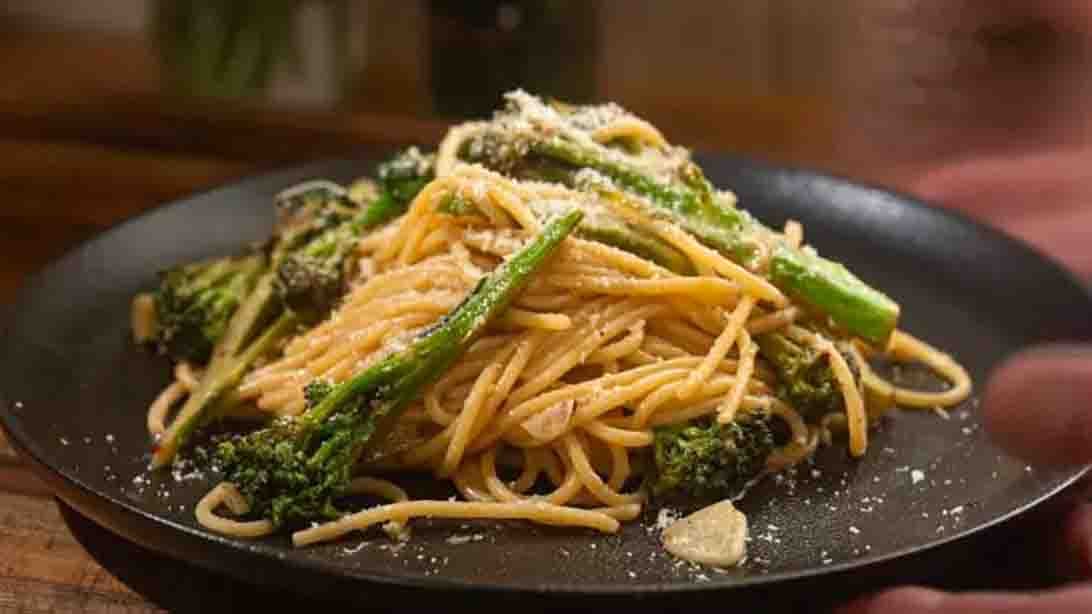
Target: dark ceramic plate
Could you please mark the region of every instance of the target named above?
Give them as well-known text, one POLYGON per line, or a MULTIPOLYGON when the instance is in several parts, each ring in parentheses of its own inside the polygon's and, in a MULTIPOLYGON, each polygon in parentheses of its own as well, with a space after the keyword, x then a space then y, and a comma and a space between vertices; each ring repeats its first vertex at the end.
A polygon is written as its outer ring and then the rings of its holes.
MULTIPOLYGON (((724 573, 677 563, 660 549, 654 514, 613 536, 496 522, 416 522, 412 541, 399 548, 373 533, 315 547, 294 550, 285 535, 253 542, 229 539, 206 532, 193 521, 193 505, 210 483, 200 475, 146 474, 148 440, 144 427, 145 406, 168 380, 168 364, 129 342, 129 298, 153 282, 156 271, 174 263, 231 251, 245 240, 264 238, 270 226, 270 196, 294 182, 316 177, 346 180, 373 168, 368 161, 334 161, 259 177, 183 200, 127 222, 70 253, 33 278, 4 318, 0 359, 0 416, 12 439, 68 503, 105 526, 153 549, 249 580, 370 598, 381 584, 392 591, 409 588, 625 596, 712 590, 770 596, 785 583, 830 585, 912 578, 922 567, 954 562, 953 549, 968 537, 1036 505, 1071 482, 1077 473, 1045 473, 1006 457, 986 440, 973 398, 944 419, 931 413, 894 412, 873 435, 868 456, 856 463, 830 448, 793 477, 765 481, 741 504, 753 527, 749 561, 743 569, 724 573)), ((890 293, 904 306, 903 327, 959 356, 978 382, 1007 354, 1036 342, 1092 339, 1090 296, 1068 274, 1027 247, 968 221, 891 193, 807 172, 720 157, 703 160, 712 180, 737 191, 744 206, 773 226, 793 217, 805 223, 808 241, 890 293)), ((436 484, 410 483, 417 493, 435 491, 436 484)))

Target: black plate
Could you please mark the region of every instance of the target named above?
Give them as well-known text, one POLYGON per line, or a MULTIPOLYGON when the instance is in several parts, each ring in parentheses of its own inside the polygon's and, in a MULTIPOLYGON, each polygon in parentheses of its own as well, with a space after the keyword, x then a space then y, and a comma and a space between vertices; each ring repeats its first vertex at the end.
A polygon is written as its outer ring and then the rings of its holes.
MULTIPOLYGON (((767 480, 742 503, 752 525, 751 558, 743 570, 722 573, 678 563, 661 551, 653 517, 628 525, 617 537, 507 523, 417 522, 412 541, 398 549, 376 533, 305 549, 292 549, 285 535, 250 543, 210 534, 195 523, 191 509, 210 483, 198 475, 146 474, 148 440, 144 428, 145 406, 168 380, 168 365, 129 342, 128 313, 131 295, 152 283, 156 271, 174 263, 231 251, 244 240, 261 238, 270 230, 270 196, 292 183, 315 176, 345 180, 372 169, 370 161, 324 162, 251 179, 178 202, 127 222, 71 252, 31 280, 4 320, 0 365, 0 418, 15 443, 42 471, 62 499, 109 528, 150 548, 249 580, 364 596, 373 595, 361 579, 396 586, 620 596, 716 589, 767 595, 781 581, 861 584, 867 576, 883 582, 916 574, 902 562, 947 552, 941 548, 1028 509, 1068 485, 1079 472, 1046 473, 1001 455, 984 437, 974 399, 951 412, 950 420, 930 413, 895 412, 873 435, 868 457, 853 463, 840 450, 828 449, 792 479, 767 480)), ((1089 295, 1069 274, 1023 245, 966 220, 891 193, 816 174, 720 157, 702 160, 713 182, 736 190, 744 206, 772 225, 793 217, 804 222, 808 240, 890 293, 904 306, 903 327, 957 355, 980 383, 991 367, 1014 350, 1040 341, 1092 339, 1089 295)), ((947 555, 930 558, 928 565, 956 560, 947 555)))

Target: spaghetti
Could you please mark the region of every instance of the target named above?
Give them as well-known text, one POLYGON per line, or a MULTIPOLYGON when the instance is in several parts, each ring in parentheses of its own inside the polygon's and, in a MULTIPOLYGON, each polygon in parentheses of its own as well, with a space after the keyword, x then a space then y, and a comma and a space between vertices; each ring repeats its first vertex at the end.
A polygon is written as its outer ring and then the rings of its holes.
MULTIPOLYGON (((435 178, 418 193, 403 216, 359 239, 354 256, 360 273, 330 317, 287 341, 261 365, 247 372, 233 391, 242 410, 272 418, 298 416, 308 407, 304 387, 314 380, 343 383, 438 322, 472 290, 477 282, 541 230, 542 211, 579 206, 594 215, 606 212, 649 232, 687 260, 691 272, 678 272, 629 251, 581 236, 570 236, 506 313, 403 413, 395 433, 360 463, 360 475, 423 470, 452 483, 464 500, 412 500, 391 481, 359 476, 349 491, 374 493, 390 502, 295 532, 291 540, 299 547, 386 522, 393 531, 417 517, 520 519, 551 525, 585 527, 608 533, 639 514, 648 497, 637 479, 646 471, 656 428, 705 418, 728 424, 760 412, 783 422, 789 435, 765 461, 769 473, 807 459, 832 425, 845 425, 850 453, 860 457, 868 447, 868 424, 880 415, 866 407, 866 398, 876 397, 907 408, 949 407, 968 398, 972 381, 958 362, 900 330, 882 348, 817 326, 806 310, 764 276, 765 262, 750 267, 734 262, 683 229, 637 206, 566 185, 518 179, 460 160, 461 148, 490 125, 479 121, 454 127, 438 148, 435 178), (842 401, 841 420, 808 418, 784 396, 778 373, 767 363, 755 338, 776 331, 826 357, 842 401), (926 365, 951 384, 945 392, 929 393, 897 387, 870 369, 866 358, 877 354, 926 365), (454 197, 472 207, 456 215, 445 209, 454 197)), ((239 521, 250 509, 234 485, 222 482, 203 498, 195 511, 201 525, 235 537, 256 537, 273 531, 269 520, 239 521)), ((673 161, 677 156, 654 127, 624 112, 612 112, 574 136, 614 155, 609 143, 632 141, 673 161)), ((171 409, 197 388, 202 373, 182 363, 173 381, 148 409, 147 424, 153 437, 167 431, 171 409)), ((803 245, 803 226, 791 221, 777 239, 795 247, 803 245)))

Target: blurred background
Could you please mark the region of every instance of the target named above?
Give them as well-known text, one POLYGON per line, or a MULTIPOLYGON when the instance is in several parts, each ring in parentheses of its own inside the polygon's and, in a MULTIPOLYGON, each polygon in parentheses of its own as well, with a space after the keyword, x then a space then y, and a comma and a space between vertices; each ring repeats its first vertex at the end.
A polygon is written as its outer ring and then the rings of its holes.
MULTIPOLYGON (((950 62, 952 73, 970 77, 997 57, 990 49, 1002 48, 1013 70, 1038 71, 1042 50, 1056 44, 1052 34, 1036 27, 968 28, 952 52, 957 62, 919 44, 920 32, 899 26, 918 4, 950 6, 936 22, 960 29, 962 0, 945 3, 911 0, 782 0, 657 2, 653 0, 601 1, 563 0, 7 0, 0 5, 0 181, 10 192, 0 228, 0 302, 10 297, 22 278, 70 245, 127 216, 198 189, 270 167, 392 144, 434 142, 452 120, 490 112, 504 90, 517 87, 578 102, 613 100, 659 125, 671 140, 701 150, 728 151, 899 186, 916 156, 932 157, 939 138, 952 156, 975 139, 959 137, 909 121, 923 87, 913 66, 950 62)), ((1003 109, 991 116, 958 107, 958 92, 946 111, 948 124, 1017 124, 1003 109)))
POLYGON ((0 3, 0 179, 18 192, 18 204, 6 210, 0 237, 6 262, 0 275, 0 300, 11 296, 20 279, 70 244, 123 217, 199 188, 270 166, 347 153, 374 144, 435 141, 450 120, 491 112, 503 91, 516 87, 577 101, 615 100, 658 123, 674 141, 702 149, 736 151, 782 160, 821 165, 829 154, 833 43, 844 20, 838 4, 786 1, 673 3, 638 0, 621 3, 568 0, 499 1, 389 0, 110 0, 12 0, 0 3))
POLYGON ((846 1, 820 4, 790 0, 670 3, 642 0, 620 3, 573 0, 238 0, 225 2, 210 0, 40 0, 8 3, 0 12, 5 30, 4 69, 19 77, 5 87, 5 98, 50 105, 51 109, 156 102, 173 105, 189 98, 244 103, 266 110, 326 112, 344 117, 359 113, 426 119, 480 115, 494 108, 501 92, 516 86, 578 101, 613 99, 661 124, 679 140, 705 147, 755 149, 787 155, 806 145, 794 135, 807 112, 818 118, 831 91, 833 46, 845 21, 846 1))

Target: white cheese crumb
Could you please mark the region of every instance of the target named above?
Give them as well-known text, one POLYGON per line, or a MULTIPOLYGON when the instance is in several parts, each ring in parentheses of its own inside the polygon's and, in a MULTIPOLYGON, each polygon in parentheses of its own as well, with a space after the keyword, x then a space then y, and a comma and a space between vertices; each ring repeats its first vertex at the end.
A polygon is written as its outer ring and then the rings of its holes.
POLYGON ((670 526, 682 516, 677 510, 675 510, 668 508, 661 508, 658 513, 655 526, 658 529, 663 530, 670 526))
POLYGON ((924 474, 921 470, 915 469, 911 471, 911 476, 912 484, 916 484, 920 482, 925 478, 924 474))
POLYGON ((358 553, 371 543, 367 541, 363 541, 354 547, 347 546, 342 549, 343 553, 347 555, 354 555, 358 553))

